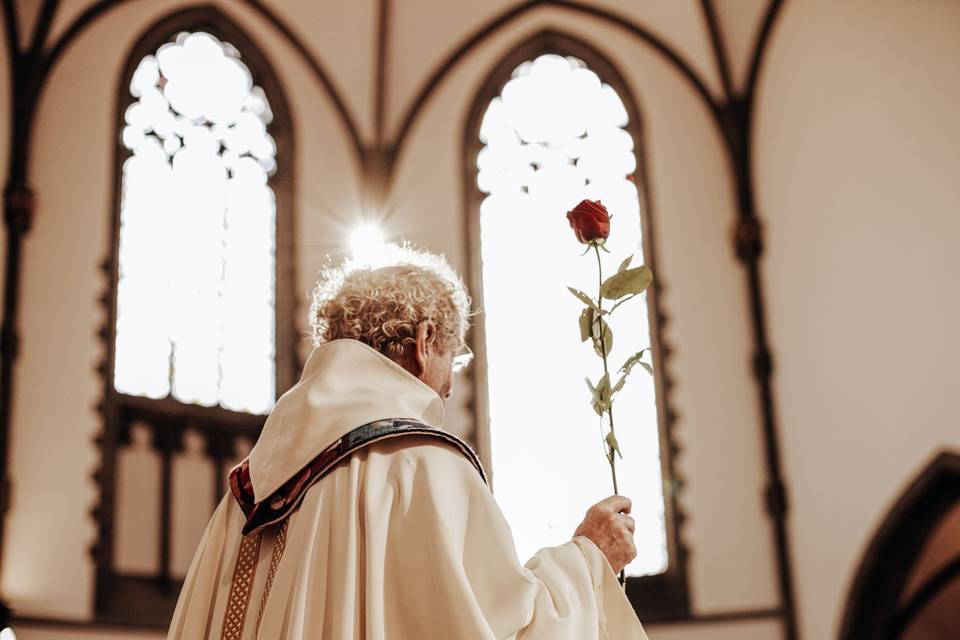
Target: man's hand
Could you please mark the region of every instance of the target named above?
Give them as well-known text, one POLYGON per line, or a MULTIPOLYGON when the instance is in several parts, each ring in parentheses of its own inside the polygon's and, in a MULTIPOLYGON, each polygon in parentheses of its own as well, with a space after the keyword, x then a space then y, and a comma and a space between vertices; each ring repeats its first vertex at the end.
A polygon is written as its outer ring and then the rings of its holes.
POLYGON ((636 557, 637 552, 633 539, 635 524, 633 518, 628 515, 631 509, 631 501, 626 497, 614 495, 592 506, 587 512, 584 519, 578 527, 573 537, 586 536, 603 552, 615 573, 619 573, 626 565, 636 557))

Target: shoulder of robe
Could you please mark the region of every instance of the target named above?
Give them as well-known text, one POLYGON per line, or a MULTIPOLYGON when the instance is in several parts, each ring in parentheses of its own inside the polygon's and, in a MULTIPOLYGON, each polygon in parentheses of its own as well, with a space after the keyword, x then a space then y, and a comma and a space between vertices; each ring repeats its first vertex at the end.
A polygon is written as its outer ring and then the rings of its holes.
POLYGON ((473 464, 453 445, 428 436, 410 436, 371 445, 372 452, 390 457, 392 470, 405 476, 412 472, 426 477, 432 481, 463 482, 471 487, 478 486, 486 490, 486 486, 473 464))
POLYGON ((463 535, 461 528, 467 521, 469 514, 478 508, 486 512, 492 504, 492 495, 475 467, 454 445, 446 443, 436 438, 411 436, 407 438, 399 438, 393 443, 383 443, 383 449, 377 452, 389 457, 389 470, 385 481, 394 487, 395 505, 403 514, 412 509, 418 519, 430 514, 443 515, 436 520, 449 533, 454 530, 461 531, 453 536, 463 535))

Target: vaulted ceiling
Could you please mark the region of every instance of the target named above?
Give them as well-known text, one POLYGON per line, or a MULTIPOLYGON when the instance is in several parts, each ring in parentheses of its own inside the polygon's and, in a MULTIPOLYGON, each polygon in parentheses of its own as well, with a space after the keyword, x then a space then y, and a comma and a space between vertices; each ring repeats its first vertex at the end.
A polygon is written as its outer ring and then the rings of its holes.
MULTIPOLYGON (((758 33, 772 3, 767 0, 725 0, 719 3, 702 0, 555 0, 460 2, 445 0, 333 0, 316 2, 285 0, 235 0, 224 4, 252 9, 299 46, 327 78, 363 146, 395 139, 434 83, 443 79, 444 70, 500 29, 530 13, 563 13, 587 20, 609 22, 634 33, 642 32, 696 75, 712 96, 722 101, 728 89, 738 93, 746 88, 758 33), (712 38, 718 38, 722 44, 718 51, 712 38)), ((4 0, 5 17, 15 16, 20 51, 28 50, 39 32, 47 31, 41 46, 46 51, 69 55, 70 44, 85 28, 122 5, 147 5, 149 0, 4 0)), ((171 9, 191 4, 170 1, 171 9)))

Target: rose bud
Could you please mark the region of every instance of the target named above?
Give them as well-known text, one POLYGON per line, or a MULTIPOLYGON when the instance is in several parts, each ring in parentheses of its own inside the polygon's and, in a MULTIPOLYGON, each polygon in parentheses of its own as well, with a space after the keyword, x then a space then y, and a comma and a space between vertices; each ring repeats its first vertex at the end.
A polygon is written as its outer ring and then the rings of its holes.
POLYGON ((599 201, 583 200, 572 210, 567 212, 567 218, 579 242, 586 244, 597 242, 602 243, 608 237, 610 228, 610 217, 606 209, 599 201))

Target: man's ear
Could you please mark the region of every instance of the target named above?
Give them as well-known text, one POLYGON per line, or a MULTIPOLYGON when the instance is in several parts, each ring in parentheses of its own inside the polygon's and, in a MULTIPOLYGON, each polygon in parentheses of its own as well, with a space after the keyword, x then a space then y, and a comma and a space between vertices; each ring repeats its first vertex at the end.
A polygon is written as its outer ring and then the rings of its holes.
POLYGON ((431 320, 427 320, 422 322, 418 325, 416 339, 415 357, 419 370, 421 373, 425 370, 430 347, 430 343, 434 340, 437 329, 435 323, 431 320))

